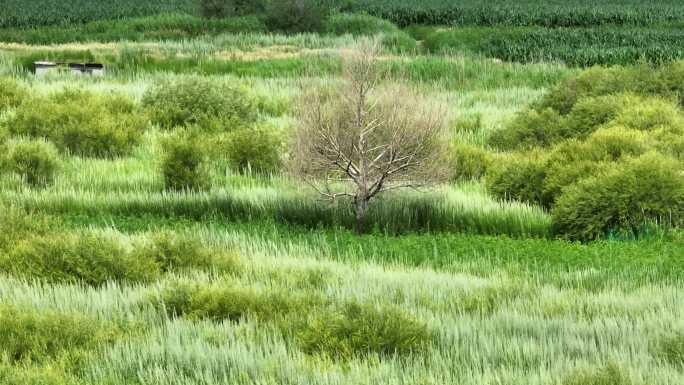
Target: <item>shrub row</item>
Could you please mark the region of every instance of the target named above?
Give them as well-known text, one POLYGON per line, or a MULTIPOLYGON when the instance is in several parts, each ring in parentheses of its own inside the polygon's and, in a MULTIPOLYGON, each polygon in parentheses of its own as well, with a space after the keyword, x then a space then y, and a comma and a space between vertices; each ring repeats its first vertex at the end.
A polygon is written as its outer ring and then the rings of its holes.
POLYGON ((12 240, 11 247, 5 250, 0 249, 0 271, 11 275, 28 279, 41 279, 49 282, 78 283, 97 286, 110 281, 135 282, 148 282, 158 278, 162 273, 170 271, 182 271, 190 269, 201 269, 209 271, 234 272, 239 268, 239 259, 233 251, 211 249, 191 238, 168 233, 155 234, 129 245, 111 235, 86 232, 73 232, 65 233, 52 231, 42 235, 18 234, 17 238, 12 240))
POLYGON ((178 283, 169 287, 154 301, 172 316, 183 316, 191 319, 228 320, 237 322, 249 316, 260 321, 275 321, 285 335, 292 336, 304 352, 311 354, 319 354, 337 359, 346 359, 373 354, 388 356, 407 354, 422 350, 432 342, 435 335, 424 323, 399 309, 391 307, 379 308, 373 305, 354 302, 339 305, 326 303, 318 298, 304 297, 229 285, 202 286, 188 283, 178 283))
POLYGON ((67 89, 47 96, 33 96, 23 101, 3 123, 9 132, 14 135, 47 139, 54 143, 61 151, 77 155, 93 157, 114 157, 129 154, 135 145, 139 143, 143 133, 147 126, 147 119, 141 114, 133 100, 122 95, 113 95, 98 94, 78 89, 67 89))

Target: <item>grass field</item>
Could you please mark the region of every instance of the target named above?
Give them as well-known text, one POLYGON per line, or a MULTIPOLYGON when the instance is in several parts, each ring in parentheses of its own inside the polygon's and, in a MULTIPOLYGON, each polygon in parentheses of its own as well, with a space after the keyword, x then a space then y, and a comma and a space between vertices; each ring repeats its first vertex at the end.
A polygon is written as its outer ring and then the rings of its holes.
POLYGON ((577 0, 568 2, 430 1, 395 0, 339 2, 338 10, 381 16, 335 15, 318 31, 293 34, 271 30, 270 20, 253 15, 208 19, 198 16, 196 4, 186 1, 91 2, 59 3, 43 0, 29 7, 12 0, 0 19, 0 381, 9 385, 410 384, 521 385, 671 385, 684 383, 684 103, 684 54, 678 44, 684 13, 679 2, 606 1, 598 6, 577 0), (364 234, 355 233, 355 213, 349 201, 326 202, 289 170, 291 135, 298 129, 301 94, 319 88, 333 90, 344 82, 346 59, 362 50, 371 34, 378 40, 377 66, 385 74, 380 87, 407 86, 429 104, 443 106, 449 180, 423 191, 398 190, 371 201, 364 234), (101 78, 58 72, 36 77, 31 70, 36 60, 106 63, 106 74, 101 78), (173 189, 168 183, 180 169, 201 179, 195 188, 173 189), (172 86, 178 86, 191 111, 173 104, 172 86), (221 105, 208 116, 195 115, 205 102, 221 105), (625 67, 584 69, 595 64, 621 64, 625 67), (174 151, 185 157, 169 170, 174 151), (177 126, 168 121, 192 117, 177 126))

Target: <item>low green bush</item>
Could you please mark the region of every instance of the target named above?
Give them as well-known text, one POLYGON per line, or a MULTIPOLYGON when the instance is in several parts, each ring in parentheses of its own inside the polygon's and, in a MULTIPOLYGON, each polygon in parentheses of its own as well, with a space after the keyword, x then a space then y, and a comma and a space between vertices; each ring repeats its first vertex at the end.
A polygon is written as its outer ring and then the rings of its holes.
POLYGON ((631 97, 626 100, 616 117, 607 124, 610 125, 621 125, 631 129, 646 131, 651 131, 660 127, 684 127, 684 116, 678 105, 673 101, 656 97, 631 97))
POLYGON ((157 277, 160 271, 154 260, 135 258, 120 241, 107 236, 88 233, 54 233, 49 235, 30 237, 18 242, 4 255, 0 255, 0 271, 11 275, 28 279, 39 279, 49 282, 72 283, 81 283, 94 286, 101 285, 109 281, 148 282, 157 277))
POLYGON ((46 186, 52 182, 56 173, 60 167, 60 161, 58 151, 52 143, 41 140, 21 140, 11 143, 8 147, 6 157, 6 165, 9 170, 17 174, 30 186, 46 186))
POLYGON ((414 353, 422 351, 433 342, 434 334, 423 322, 397 308, 390 307, 378 308, 373 305, 366 305, 355 303, 349 303, 332 311, 320 312, 309 319, 304 327, 296 333, 296 337, 303 351, 310 354, 321 354, 339 359, 350 359, 371 354, 377 354, 381 356, 390 356, 414 353))
POLYGON ((60 313, 52 311, 38 311, 27 308, 21 308, 2 304, 0 308, 0 356, 7 358, 14 363, 43 363, 48 360, 58 358, 73 365, 85 359, 87 351, 101 348, 115 339, 118 333, 116 328, 104 325, 96 320, 77 314, 60 313))
POLYGON ((10 78, 4 78, 0 77, 0 113, 8 109, 17 107, 19 105, 30 96, 29 91, 15 80, 10 78))
POLYGON ((216 321, 228 320, 233 321, 239 321, 248 316, 254 317, 262 321, 277 320, 292 314, 301 314, 309 309, 314 299, 299 297, 282 293, 263 291, 259 291, 252 288, 229 285, 202 286, 192 283, 178 282, 165 289, 158 298, 153 299, 158 306, 163 306, 169 315, 180 316, 191 319, 206 319, 216 321))
POLYGON ((478 180, 486 174, 488 168, 492 162, 492 156, 488 151, 483 148, 471 145, 460 143, 451 146, 449 154, 452 172, 451 179, 455 181, 474 180, 478 180))
POLYGON ((618 116, 623 110, 632 106, 643 102, 642 98, 629 94, 619 94, 615 95, 611 95, 583 98, 578 101, 564 119, 564 124, 567 131, 566 138, 583 138, 587 136, 603 125, 609 122, 618 116))
POLYGON ((564 120, 559 113, 552 109, 547 108, 540 111, 530 109, 519 112, 509 126, 503 129, 495 131, 490 137, 489 144, 496 148, 503 150, 526 149, 543 146, 548 146, 572 135, 565 129, 565 124, 564 120))
POLYGON ((380 41, 383 48, 391 52, 400 54, 404 54, 415 53, 418 49, 418 45, 416 40, 408 34, 402 31, 396 31, 398 32, 387 33, 382 36, 380 41))
POLYGON ((684 333, 680 332, 667 335, 661 337, 657 340, 655 345, 656 355, 663 359, 670 364, 680 368, 684 368, 684 333))
POLYGON ((278 0, 269 2, 266 6, 264 19, 266 24, 270 30, 291 33, 318 32, 322 31, 331 13, 330 0, 278 0))
POLYGON ((199 0, 200 13, 207 18, 223 18, 235 16, 239 16, 259 13, 265 11, 265 0, 199 0))
POLYGON ((611 363, 602 368, 591 370, 580 370, 566 377, 561 383, 563 385, 635 385, 621 367, 614 363, 611 363))
POLYGON ((552 211, 554 233, 563 238, 573 240, 594 240, 613 233, 624 233, 638 236, 643 227, 651 222, 657 222, 672 226, 682 225, 684 221, 684 181, 681 163, 675 160, 656 153, 649 153, 637 158, 614 164, 601 174, 587 178, 565 189, 552 211))
POLYGON ((510 200, 516 200, 526 202, 537 203, 547 207, 551 203, 547 201, 543 192, 544 181, 546 176, 546 167, 544 154, 536 152, 532 152, 528 154, 517 154, 500 158, 489 167, 486 177, 486 184, 488 192, 499 199, 510 200))
POLYGON ((280 135, 271 128, 265 127, 258 127, 254 128, 245 128, 237 130, 230 134, 228 141, 227 157, 232 167, 240 171, 244 171, 248 170, 258 173, 272 173, 281 169, 282 165, 281 154, 283 150, 283 141, 280 135))
POLYGON ((0 205, 0 253, 9 251, 17 241, 34 236, 40 236, 52 232, 59 227, 60 223, 54 218, 39 214, 19 208, 9 206, 0 205))
POLYGON ((165 80, 147 90, 143 97, 142 103, 153 123, 157 124, 166 129, 188 126, 195 126, 210 132, 225 132, 241 126, 256 119, 257 107, 245 88, 239 85, 228 85, 206 77, 192 76, 184 76, 169 80, 165 80))
POLYGON ((101 157, 112 157, 126 155, 141 141, 142 135, 147 126, 146 118, 137 111, 133 101, 123 96, 98 94, 76 89, 69 89, 44 97, 33 97, 22 103, 5 123, 11 134, 51 140, 62 151, 84 156, 101 157))
POLYGON ((222 272, 237 272, 240 268, 240 260, 236 251, 228 249, 216 249, 205 246, 202 242, 195 238, 170 232, 152 233, 148 239, 134 246, 134 254, 136 259, 143 260, 154 260, 158 265, 162 272, 198 269, 209 271, 214 270, 222 272))
POLYGON ((207 189, 209 186, 209 176, 205 148, 200 144, 196 138, 188 137, 177 137, 167 141, 163 144, 164 152, 161 167, 165 187, 167 190, 186 191, 195 191, 207 189))
POLYGON ((339 35, 350 34, 356 36, 370 35, 394 33, 399 31, 398 27, 386 20, 365 14, 358 14, 338 13, 333 15, 325 22, 324 31, 330 34, 339 35))
POLYGON ((0 382, 4 385, 74 385, 80 383, 65 373, 64 369, 49 366, 29 365, 23 365, 19 366, 0 362, 0 382))

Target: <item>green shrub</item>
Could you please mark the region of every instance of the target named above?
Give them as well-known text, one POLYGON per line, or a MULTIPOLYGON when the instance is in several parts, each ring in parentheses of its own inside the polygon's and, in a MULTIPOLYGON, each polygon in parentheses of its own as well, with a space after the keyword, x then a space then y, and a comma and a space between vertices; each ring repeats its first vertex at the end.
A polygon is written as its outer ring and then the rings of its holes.
POLYGON ((395 25, 388 21, 379 18, 364 14, 356 14, 338 13, 331 16, 329 20, 325 23, 324 31, 330 34, 339 35, 350 34, 355 36, 370 35, 374 35, 384 33, 392 33, 400 31, 395 25))
POLYGON ((296 333, 296 337, 303 351, 310 354, 321 354, 340 359, 349 359, 370 354, 377 354, 383 356, 407 354, 422 351, 433 342, 434 333, 422 322, 397 308, 377 308, 373 305, 363 305, 356 303, 350 303, 332 311, 320 312, 309 319, 305 326, 296 333))
POLYGON ((273 31, 279 31, 291 33, 316 32, 322 31, 330 15, 331 8, 328 0, 279 0, 275 1, 271 1, 267 4, 265 14, 265 22, 269 29, 273 31))
POLYGON ((594 370, 581 370, 567 377, 562 381, 561 385, 632 385, 633 383, 621 367, 613 363, 611 363, 602 368, 594 370))
POLYGON ((12 134, 47 139, 54 143, 61 151, 70 152, 77 155, 97 157, 111 157, 129 154, 140 141, 147 124, 145 117, 136 111, 133 102, 122 96, 101 95, 76 89, 69 89, 44 97, 33 97, 21 104, 5 123, 12 134))
POLYGON ((242 86, 218 83, 214 80, 209 78, 196 76, 185 76, 164 81, 152 87, 145 92, 142 103, 151 118, 152 122, 157 124, 166 129, 187 126, 197 126, 206 131, 217 132, 228 131, 236 127, 255 120, 257 111, 255 103, 242 86))
POLYGON ((58 170, 60 166, 59 156, 56 148, 52 143, 41 140, 22 140, 10 144, 7 155, 7 167, 13 172, 19 175, 28 184, 32 186, 44 186, 52 183, 55 174, 58 170))
POLYGON ((542 153, 533 152, 526 155, 520 154, 513 155, 499 159, 491 165, 486 176, 486 186, 490 194, 500 199, 511 200, 516 200, 525 202, 538 203, 544 206, 548 207, 549 203, 545 198, 543 191, 544 180, 546 176, 545 164, 545 160, 542 153))
POLYGON ((418 48, 417 41, 412 37, 408 34, 402 31, 396 31, 398 32, 387 33, 382 36, 381 41, 381 45, 386 49, 394 53, 404 54, 417 52, 418 48))
POLYGON ((259 13, 264 11, 265 2, 261 0, 200 0, 199 3, 201 15, 208 18, 224 18, 234 16, 238 16, 259 13))
POLYGON ((492 155, 486 150, 480 147, 459 143, 451 147, 449 156, 452 166, 452 179, 457 181, 466 180, 476 180, 481 178, 485 175, 488 168, 492 162, 492 155))
POLYGON ((66 374, 64 369, 49 366, 27 365, 18 366, 0 362, 0 380, 3 385, 74 385, 80 383, 66 374))
POLYGON ((38 236, 48 234, 59 226, 59 222, 55 219, 44 215, 40 215, 33 212, 18 208, 0 205, 0 251, 5 252, 9 251, 17 241, 34 236, 38 236))
POLYGON ((310 307, 313 300, 309 298, 299 298, 292 295, 288 296, 282 293, 270 292, 263 292, 250 288, 227 285, 202 286, 192 283, 180 282, 172 285, 164 290, 159 298, 155 298, 156 303, 163 306, 170 315, 181 316, 191 319, 206 319, 216 321, 228 320, 237 322, 248 316, 255 317, 260 320, 276 320, 291 314, 300 314, 310 307))
POLYGON ((529 109, 518 113, 513 121, 506 128, 494 132, 491 136, 489 140, 490 145, 502 150, 525 149, 550 145, 571 136, 569 132, 565 129, 564 119, 554 110, 547 108, 540 111, 529 109))
POLYGON ((608 125, 621 125, 633 129, 647 131, 653 130, 659 127, 680 127, 684 126, 684 117, 678 105, 668 100, 655 97, 643 97, 639 98, 630 98, 614 119, 608 125))
POLYGON ((565 124, 567 128, 567 137, 578 138, 583 138, 590 134, 601 126, 609 122, 616 117, 625 109, 631 106, 642 102, 642 98, 628 94, 620 94, 618 95, 612 95, 582 98, 575 104, 565 120, 565 124))
POLYGON ((583 144, 581 149, 572 149, 577 152, 574 156, 585 160, 602 161, 616 161, 626 156, 639 156, 651 150, 654 146, 653 142, 647 134, 643 132, 619 126, 613 126, 600 129, 591 134, 583 144))
POLYGON ((680 333, 682 332, 660 337, 655 345, 657 355, 672 365, 680 368, 684 368, 684 333, 680 333))
POLYGON ((209 186, 209 176, 206 163, 207 161, 204 148, 198 142, 196 138, 178 138, 164 142, 164 155, 161 166, 161 169, 166 189, 180 191, 193 191, 207 189, 209 186))
POLYGON ((684 223, 684 181, 681 164, 677 161, 655 153, 650 153, 637 158, 615 164, 603 173, 583 180, 565 189, 552 212, 553 224, 553 231, 562 238, 573 240, 593 240, 616 232, 638 235, 643 227, 651 222, 660 222, 676 226, 684 223))
POLYGON ((30 96, 29 91, 15 80, 10 78, 0 78, 0 113, 8 109, 17 107, 19 105, 30 96))
POLYGON ((282 165, 281 153, 283 150, 283 143, 281 138, 273 129, 265 128, 244 128, 231 133, 228 143, 228 152, 227 156, 230 163, 234 168, 240 171, 250 170, 259 173, 270 173, 278 171, 282 165))
POLYGON ((55 233, 49 235, 32 237, 16 242, 6 255, 0 255, 0 271, 19 277, 30 279, 41 279, 49 282, 80 283, 91 285, 101 285, 109 281, 147 282, 157 277, 159 273, 158 267, 153 260, 135 258, 119 241, 107 236, 88 233, 55 233))
POLYGON ((238 255, 234 250, 220 249, 214 249, 206 246, 194 238, 170 232, 151 234, 151 238, 137 245, 134 253, 136 258, 142 260, 153 260, 158 264, 162 272, 185 270, 191 269, 214 270, 225 272, 235 272, 239 270, 240 264, 238 255))
POLYGON ((60 358, 70 363, 75 364, 86 358, 85 352, 100 348, 104 345, 114 340, 118 332, 113 327, 107 327, 96 320, 77 314, 69 314, 50 311, 38 311, 6 305, 0 305, 0 356, 4 356, 14 363, 42 363, 50 359, 60 358))

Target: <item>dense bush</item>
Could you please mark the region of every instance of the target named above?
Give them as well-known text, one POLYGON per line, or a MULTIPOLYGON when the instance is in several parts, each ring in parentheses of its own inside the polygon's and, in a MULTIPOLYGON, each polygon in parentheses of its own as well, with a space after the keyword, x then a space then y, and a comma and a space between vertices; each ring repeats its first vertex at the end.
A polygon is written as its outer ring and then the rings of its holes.
POLYGON ((321 354, 340 359, 349 359, 370 354, 377 354, 383 356, 389 356, 413 353, 421 351, 432 343, 434 335, 427 325, 414 317, 396 308, 377 308, 373 305, 367 304, 349 303, 333 311, 320 312, 309 319, 305 327, 298 331, 296 335, 303 351, 312 354, 321 354))
POLYGON ((169 140, 164 143, 164 155, 162 160, 161 169, 166 189, 170 190, 185 191, 189 191, 202 190, 208 188, 210 183, 206 156, 204 147, 200 145, 197 139, 193 138, 181 138, 169 140))
POLYGON ((78 314, 69 314, 50 311, 38 311, 27 308, 19 308, 7 305, 0 305, 0 357, 6 358, 15 363, 42 363, 50 359, 60 358, 70 364, 74 364, 85 358, 84 353, 90 350, 98 349, 108 343, 113 341, 117 334, 116 329, 104 325, 97 321, 78 314))
POLYGON ((666 361, 672 365, 682 368, 684 368, 684 333, 678 332, 680 333, 673 333, 669 335, 663 336, 656 341, 655 348, 655 353, 666 361))
POLYGON ((31 237, 14 243, 14 247, 5 255, 0 255, 0 271, 28 279, 40 279, 50 282, 82 283, 90 285, 101 285, 109 281, 147 282, 157 277, 158 269, 154 260, 136 258, 117 240, 107 236, 88 233, 55 233, 50 235, 31 237))
POLYGON ((230 162, 231 166, 240 171, 250 170, 259 173, 269 173, 278 171, 282 165, 281 153, 283 149, 283 143, 282 139, 278 133, 269 127, 258 128, 246 128, 237 130, 231 134, 228 142, 227 157, 230 162))
POLYGON ((60 166, 59 156, 56 148, 49 142, 41 140, 22 140, 11 143, 8 147, 6 165, 9 170, 19 175, 29 186, 44 186, 52 183, 54 177, 60 166))
POLYGON ((331 12, 331 4, 329 0, 278 0, 276 1, 271 1, 267 4, 265 14, 265 22, 270 30, 292 33, 314 32, 318 32, 322 31, 331 12))
POLYGON ((399 30, 395 25, 388 21, 364 14, 356 14, 338 13, 331 16, 324 26, 324 31, 331 34, 340 35, 349 34, 357 36, 364 35, 374 35, 383 33, 386 34, 398 32, 399 30))
POLYGON ((134 255, 137 260, 154 260, 162 272, 198 269, 209 271, 214 270, 222 272, 234 272, 239 270, 240 264, 238 255, 235 251, 228 249, 216 249, 208 247, 195 238, 170 232, 151 234, 149 239, 135 245, 134 255))
POLYGON ((489 142, 492 146, 503 150, 524 149, 541 146, 547 146, 560 140, 571 136, 565 128, 565 124, 560 114, 549 108, 538 111, 530 109, 518 113, 510 125, 503 129, 495 131, 490 137, 489 142))
POLYGON ((634 385, 634 382, 631 381, 629 377, 621 367, 613 363, 611 363, 602 368, 591 370, 580 370, 568 376, 562 381, 561 385, 634 385))
POLYGON ((49 217, 19 208, 0 205, 0 254, 9 251, 17 241, 33 236, 39 236, 47 234, 53 231, 59 226, 59 222, 54 218, 49 217))
POLYGON ((293 295, 288 296, 283 293, 260 291, 251 288, 227 285, 202 286, 195 284, 180 282, 170 286, 163 291, 160 297, 155 299, 156 303, 163 306, 170 315, 182 316, 191 319, 207 319, 217 321, 227 320, 238 321, 248 316, 255 317, 260 320, 274 320, 279 319, 291 313, 298 314, 308 308, 311 303, 312 299, 299 298, 293 295))
POLYGON ((169 129, 182 126, 196 126, 206 131, 215 132, 228 131, 256 119, 257 107, 245 88, 239 85, 227 85, 205 77, 193 76, 187 76, 164 81, 147 90, 143 98, 143 105, 154 123, 159 124, 162 128, 169 129))
POLYGON ((488 168, 493 161, 491 153, 480 147, 465 144, 457 143, 450 148, 449 156, 451 163, 452 174, 451 179, 456 181, 469 180, 476 180, 481 178, 485 175, 488 168))
POLYGON ((505 158, 500 159, 492 164, 487 173, 486 180, 486 184, 489 192, 500 199, 515 200, 540 203, 545 206, 549 204, 543 192, 543 185, 546 173, 545 166, 545 160, 543 154, 537 153, 531 153, 526 155, 520 154, 505 158))
POLYGON ((265 0, 200 0, 199 3, 200 9, 202 16, 209 18, 224 18, 234 16, 238 16, 259 13, 265 11, 265 0))
POLYGON ((396 31, 398 32, 388 33, 383 35, 381 39, 381 45, 390 52, 402 54, 409 53, 414 53, 418 50, 418 45, 416 40, 406 33, 402 31, 396 31))
POLYGON ((654 153, 650 153, 622 163, 617 163, 601 174, 584 179, 574 185, 567 187, 559 198, 552 212, 554 232, 561 237, 574 240, 593 240, 612 233, 624 233, 638 236, 645 225, 651 221, 676 226, 684 224, 684 181, 681 164, 677 161, 654 153))
POLYGON ((140 114, 132 100, 123 96, 98 94, 76 89, 68 89, 45 97, 33 97, 21 104, 16 110, 4 123, 11 134, 47 139, 54 143, 60 150, 78 155, 97 157, 113 157, 129 154, 140 141, 147 124, 145 117, 140 114))
POLYGON ((29 91, 15 80, 10 78, 0 78, 0 113, 10 108, 16 107, 29 97, 29 91))

